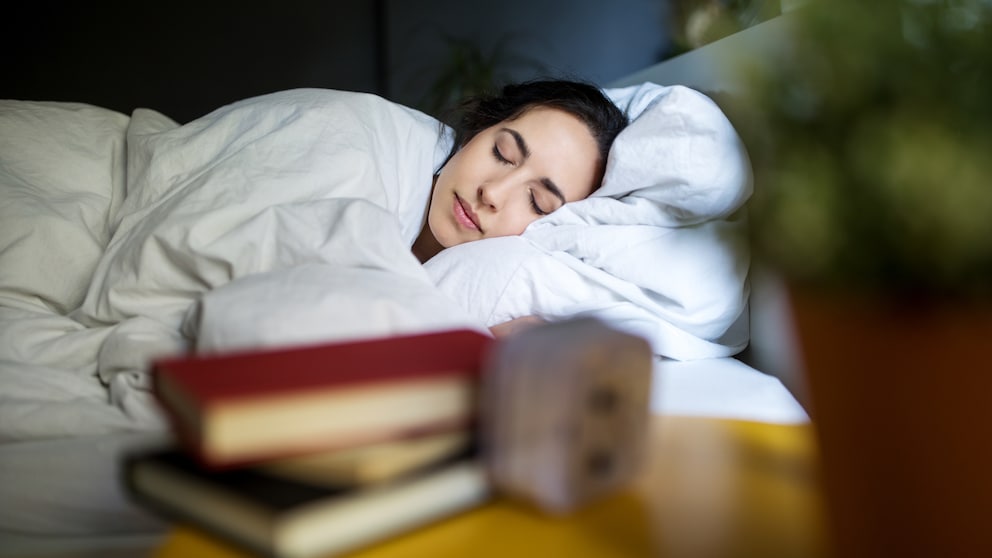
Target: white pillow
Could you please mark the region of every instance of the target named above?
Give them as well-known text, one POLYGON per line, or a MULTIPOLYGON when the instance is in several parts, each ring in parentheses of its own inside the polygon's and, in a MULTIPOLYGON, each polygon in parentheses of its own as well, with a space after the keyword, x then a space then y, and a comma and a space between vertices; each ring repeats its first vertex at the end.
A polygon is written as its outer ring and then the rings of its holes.
POLYGON ((65 314, 81 303, 93 272, 109 238, 108 219, 123 199, 125 172, 125 133, 129 120, 127 116, 113 111, 78 103, 70 103, 0 100, 0 305, 65 314))
POLYGON ((631 125, 620 134, 611 150, 602 187, 590 198, 569 204, 531 224, 521 236, 489 239, 447 248, 424 265, 435 281, 448 295, 472 310, 490 326, 524 315, 537 315, 550 320, 585 314, 599 317, 650 340, 657 355, 683 360, 734 355, 747 345, 748 252, 745 240, 746 219, 741 208, 752 192, 751 167, 743 144, 723 112, 706 96, 687 87, 646 84, 606 92, 632 119, 631 125))
MULTIPOLYGON (((651 83, 606 90, 607 95, 631 117, 631 123, 621 134, 611 149, 602 186, 593 196, 621 199, 628 205, 649 201, 650 205, 636 214, 639 223, 672 226, 690 225, 729 216, 748 200, 752 192, 752 179, 750 163, 744 146, 730 122, 716 104, 706 95, 685 86, 663 86, 651 83)), ((627 223, 631 217, 623 216, 619 221, 627 223)))

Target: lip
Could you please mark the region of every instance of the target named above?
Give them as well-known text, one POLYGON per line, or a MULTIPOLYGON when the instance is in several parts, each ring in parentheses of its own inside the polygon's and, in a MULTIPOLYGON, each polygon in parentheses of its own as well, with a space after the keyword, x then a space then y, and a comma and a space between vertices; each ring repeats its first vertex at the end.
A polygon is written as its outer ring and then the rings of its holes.
POLYGON ((456 194, 453 206, 453 212, 457 222, 464 227, 475 231, 482 232, 477 216, 468 204, 456 194))

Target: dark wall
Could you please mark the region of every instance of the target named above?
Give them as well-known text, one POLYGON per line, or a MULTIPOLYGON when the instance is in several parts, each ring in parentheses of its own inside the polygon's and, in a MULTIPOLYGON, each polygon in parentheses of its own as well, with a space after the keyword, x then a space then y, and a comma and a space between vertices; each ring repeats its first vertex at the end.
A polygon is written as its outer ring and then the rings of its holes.
POLYGON ((519 80, 542 76, 572 77, 607 85, 614 80, 662 60, 671 47, 667 30, 668 0, 501 0, 497 2, 475 2, 463 0, 388 1, 389 54, 391 95, 400 102, 413 105, 420 103, 439 72, 452 62, 451 39, 472 40, 490 61, 499 77, 505 80, 519 80))
POLYGON ((89 102, 128 113, 139 105, 153 108, 183 122, 240 98, 295 87, 321 87, 373 91, 377 90, 374 3, 362 0, 344 1, 294 0, 259 2, 220 0, 171 0, 163 2, 116 2, 40 1, 22 6, 3 18, 2 49, 8 55, 0 62, 5 79, 0 89, 0 97, 89 102))
POLYGON ((506 41, 511 55, 504 66, 506 77, 520 79, 547 74, 563 74, 604 83, 660 60, 666 46, 663 0, 504 0, 499 4, 458 0, 175 0, 158 3, 145 2, 40 0, 6 7, 0 25, 0 98, 88 102, 127 113, 138 107, 151 107, 183 123, 237 99, 289 88, 316 87, 375 92, 407 104, 418 105, 448 55, 443 37, 461 37, 487 47, 506 41))

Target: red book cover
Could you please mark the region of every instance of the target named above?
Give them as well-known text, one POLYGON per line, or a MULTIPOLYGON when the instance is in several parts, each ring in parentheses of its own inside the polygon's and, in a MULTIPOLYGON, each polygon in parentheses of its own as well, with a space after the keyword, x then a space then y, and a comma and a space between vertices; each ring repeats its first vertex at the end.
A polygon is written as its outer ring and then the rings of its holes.
POLYGON ((449 331, 286 348, 247 351, 220 355, 161 359, 154 363, 154 392, 172 420, 179 439, 208 465, 225 466, 308 452, 348 447, 466 426, 473 412, 476 381, 492 338, 471 330, 449 331))

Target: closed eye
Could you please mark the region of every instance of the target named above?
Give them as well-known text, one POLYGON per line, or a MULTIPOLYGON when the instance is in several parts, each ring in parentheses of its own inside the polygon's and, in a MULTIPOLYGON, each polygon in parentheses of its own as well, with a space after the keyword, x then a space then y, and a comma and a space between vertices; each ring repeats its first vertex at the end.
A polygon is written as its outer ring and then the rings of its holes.
POLYGON ((530 199, 530 203, 532 208, 534 212, 540 216, 548 215, 550 212, 545 211, 538 205, 533 191, 530 191, 529 195, 530 199))
POLYGON ((492 150, 492 154, 497 161, 503 164, 514 164, 510 160, 503 156, 498 147, 497 144, 494 143, 492 150))

